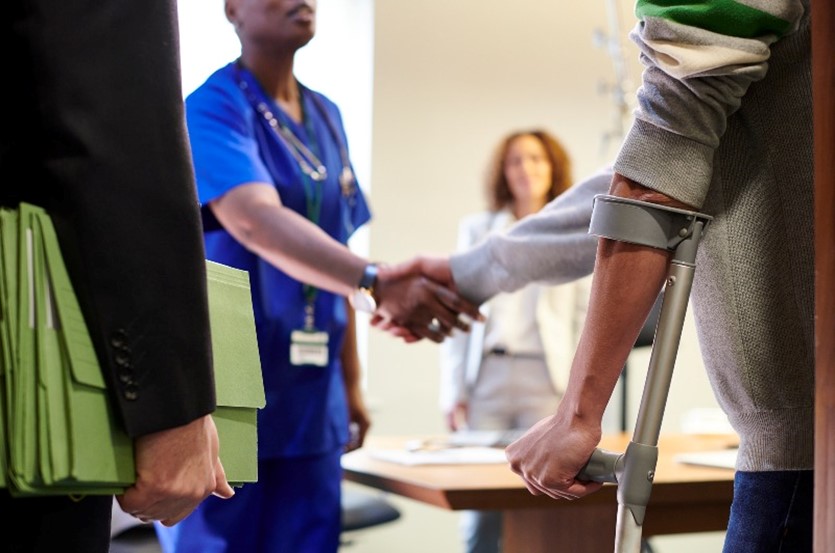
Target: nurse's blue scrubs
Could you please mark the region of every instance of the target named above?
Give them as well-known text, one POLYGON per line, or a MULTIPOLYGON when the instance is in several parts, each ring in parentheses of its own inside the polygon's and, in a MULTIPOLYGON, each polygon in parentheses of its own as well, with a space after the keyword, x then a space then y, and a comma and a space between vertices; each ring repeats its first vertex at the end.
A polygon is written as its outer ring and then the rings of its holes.
POLYGON ((209 496, 194 513, 171 529, 156 525, 165 553, 261 552, 280 553, 326 553, 338 550, 340 527, 340 457, 348 440, 348 415, 340 358, 347 318, 344 298, 319 290, 313 299, 316 330, 328 332, 328 365, 291 365, 289 354, 291 332, 304 328, 307 299, 303 285, 242 247, 212 216, 207 204, 239 185, 254 182, 274 183, 285 206, 309 217, 315 183, 304 174, 297 159, 257 107, 260 101, 327 167, 327 177, 322 183, 318 225, 333 238, 345 244, 354 230, 371 219, 367 203, 356 183, 349 191, 340 186, 339 177, 347 161, 347 142, 338 108, 324 96, 302 87, 305 124, 295 124, 276 104, 264 96, 253 77, 234 63, 220 69, 186 99, 186 111, 200 202, 203 207, 207 259, 249 271, 267 403, 258 416, 259 482, 242 486, 229 501, 209 496))

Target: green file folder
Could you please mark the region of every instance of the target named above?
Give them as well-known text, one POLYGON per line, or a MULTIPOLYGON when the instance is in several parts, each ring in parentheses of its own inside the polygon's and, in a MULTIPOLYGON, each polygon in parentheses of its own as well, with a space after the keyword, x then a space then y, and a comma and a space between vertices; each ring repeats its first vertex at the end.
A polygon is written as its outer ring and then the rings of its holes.
POLYGON ((248 273, 240 270, 212 262, 207 262, 209 309, 212 337, 217 406, 213 416, 220 440, 220 458, 231 486, 257 481, 257 439, 256 424, 257 410, 266 404, 255 327, 248 273))
MULTIPOLYGON (((63 262, 52 222, 43 210, 23 203, 17 210, 0 210, 0 350, 0 442, 0 483, 16 495, 97 494, 118 494, 135 480, 132 442, 115 420, 96 353, 63 262)), ((229 483, 237 486, 257 480, 257 412, 265 403, 247 272, 207 261, 209 304, 218 409, 214 414, 220 442, 220 455, 229 483)))
POLYGON ((14 267, 17 260, 17 231, 16 212, 5 210, 0 210, 0 268, 0 326, 0 391, 0 486, 5 487, 7 482, 8 462, 9 456, 7 426, 11 423, 7 413, 8 400, 7 393, 11 393, 5 384, 8 379, 13 378, 11 374, 14 356, 11 325, 11 321, 16 320, 16 314, 13 308, 16 306, 16 301, 9 301, 8 297, 16 299, 16 274, 12 271, 6 271, 4 267, 14 267))

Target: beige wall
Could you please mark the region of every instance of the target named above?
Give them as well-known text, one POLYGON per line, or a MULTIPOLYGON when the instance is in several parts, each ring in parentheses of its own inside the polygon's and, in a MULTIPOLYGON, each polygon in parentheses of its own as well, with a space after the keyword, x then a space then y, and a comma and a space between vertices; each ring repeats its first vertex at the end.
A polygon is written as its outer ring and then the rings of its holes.
MULTIPOLYGON (((609 127, 615 112, 613 103, 597 92, 598 84, 613 78, 612 63, 604 50, 592 44, 593 29, 607 26, 604 2, 573 3, 571 20, 563 3, 538 0, 519 0, 512 3, 480 0, 423 0, 419 2, 377 0, 375 12, 374 102, 372 140, 372 199, 375 212, 370 241, 372 258, 394 262, 418 253, 448 253, 454 250, 458 220, 464 215, 484 208, 482 181, 487 160, 498 139, 511 130, 533 126, 547 128, 561 138, 573 158, 576 177, 593 171, 610 159, 601 153, 602 137, 609 127)), ((379 432, 421 432, 441 430, 436 406, 438 348, 432 344, 405 346, 371 333, 369 348, 369 394, 379 402, 381 411, 376 427, 379 432)))
MULTIPOLYGON (((578 179, 608 162, 616 151, 616 140, 604 149, 604 136, 614 128, 618 112, 613 101, 598 90, 615 79, 612 58, 592 40, 596 29, 608 33, 606 1, 574 3, 569 11, 561 1, 521 0, 510 3, 487 0, 423 0, 419 2, 377 0, 375 10, 374 87, 372 139, 371 197, 375 215, 370 232, 370 256, 391 263, 419 253, 448 253, 454 250, 458 221, 464 215, 484 208, 482 184, 486 162, 497 141, 510 130, 534 126, 546 127, 560 137, 571 154, 578 179)), ((438 383, 438 347, 430 342, 405 346, 374 330, 369 335, 368 391, 377 409, 375 433, 432 432, 443 430, 436 400, 438 383)), ((666 422, 677 423, 682 409, 713 403, 693 336, 692 321, 688 320, 675 386, 689 391, 680 398, 672 397, 666 422)), ((638 404, 646 357, 637 357, 633 365, 633 406, 638 404)), ((634 79, 639 78, 636 48, 627 40, 621 41, 634 79)), ((621 3, 622 35, 634 25, 629 1, 621 3)))

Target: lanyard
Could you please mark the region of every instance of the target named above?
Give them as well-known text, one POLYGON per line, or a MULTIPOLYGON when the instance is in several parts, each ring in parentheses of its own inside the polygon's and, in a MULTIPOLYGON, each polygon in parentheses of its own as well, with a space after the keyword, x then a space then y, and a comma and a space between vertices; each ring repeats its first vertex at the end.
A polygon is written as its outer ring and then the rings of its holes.
MULTIPOLYGON (((274 104, 263 92, 252 74, 244 69, 238 61, 235 67, 238 84, 253 107, 267 122, 272 130, 273 134, 295 159, 301 171, 306 203, 306 215, 309 220, 318 226, 321 214, 324 182, 328 175, 327 168, 320 160, 321 150, 317 142, 312 120, 305 111, 305 98, 311 98, 317 109, 327 124, 329 131, 339 148, 342 169, 338 179, 343 200, 341 204, 343 222, 349 235, 352 230, 351 209, 355 205, 357 190, 355 177, 351 168, 345 143, 341 139, 335 124, 329 116, 320 98, 298 82, 303 124, 310 149, 299 139, 287 123, 279 120, 270 109, 270 104, 277 108, 274 104)), ((318 292, 316 287, 303 283, 303 292, 305 303, 304 330, 311 331, 315 330, 315 302, 318 292)), ((277 114, 281 115, 281 109, 276 109, 277 114)))
POLYGON ((352 210, 356 203, 357 187, 356 179, 350 163, 346 144, 341 138, 340 134, 335 124, 325 108, 321 99, 317 94, 311 92, 300 83, 297 83, 301 92, 308 93, 327 125, 331 135, 338 146, 342 168, 338 179, 343 200, 342 205, 343 224, 346 231, 346 236, 350 236, 354 230, 351 214, 352 210))
MULTIPOLYGON (((324 185, 323 181, 327 174, 326 170, 322 173, 322 178, 317 180, 313 176, 303 172, 302 179, 305 192, 307 218, 318 226, 320 221, 324 185)), ((303 282, 303 294, 305 298, 305 309, 304 330, 309 331, 315 330, 315 302, 318 292, 318 288, 303 282)), ((304 96, 302 95, 300 102, 305 131, 313 153, 321 155, 321 150, 318 146, 311 119, 307 116, 304 106, 304 96)), ((292 133, 288 126, 284 125, 288 132, 292 133)))

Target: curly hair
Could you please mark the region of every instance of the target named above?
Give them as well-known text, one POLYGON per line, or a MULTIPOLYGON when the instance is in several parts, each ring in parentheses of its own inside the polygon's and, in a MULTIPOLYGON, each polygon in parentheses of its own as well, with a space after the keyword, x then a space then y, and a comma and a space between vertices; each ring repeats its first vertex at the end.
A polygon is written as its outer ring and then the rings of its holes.
POLYGON ((570 158, 558 139, 548 132, 540 129, 533 129, 514 132, 508 135, 500 142, 493 155, 487 172, 486 189, 488 204, 491 211, 498 211, 514 203, 514 198, 510 190, 505 174, 504 165, 511 144, 516 139, 525 136, 531 136, 537 139, 543 146, 551 166, 552 174, 550 187, 547 194, 547 201, 550 201, 566 191, 572 185, 571 166, 570 158))

